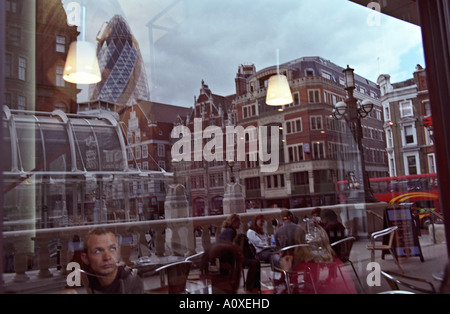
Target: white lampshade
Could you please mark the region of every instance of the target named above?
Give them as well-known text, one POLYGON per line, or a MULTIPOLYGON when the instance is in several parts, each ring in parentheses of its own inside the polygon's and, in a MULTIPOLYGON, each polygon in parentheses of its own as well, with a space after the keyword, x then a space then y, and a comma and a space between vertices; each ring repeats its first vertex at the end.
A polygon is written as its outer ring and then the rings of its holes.
POLYGON ((64 70, 63 79, 68 82, 76 84, 94 84, 101 81, 101 75, 98 60, 96 54, 96 50, 93 44, 85 41, 76 41, 71 43, 68 54, 64 70))
POLYGON ((293 99, 290 87, 286 75, 275 75, 270 78, 268 88, 266 101, 267 105, 272 106, 282 106, 287 105, 293 103, 293 99))

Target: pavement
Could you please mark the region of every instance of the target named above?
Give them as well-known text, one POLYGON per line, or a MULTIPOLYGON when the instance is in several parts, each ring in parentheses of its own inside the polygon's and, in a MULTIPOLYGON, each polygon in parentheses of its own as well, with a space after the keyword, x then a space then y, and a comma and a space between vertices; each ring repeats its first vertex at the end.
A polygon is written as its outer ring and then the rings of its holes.
MULTIPOLYGON (((433 284, 438 292, 442 282, 435 279, 436 275, 441 274, 448 263, 447 246, 445 242, 434 244, 431 235, 425 234, 418 238, 421 244, 424 261, 422 262, 419 257, 400 258, 399 262, 404 275, 411 276, 429 281, 433 284)), ((69 293, 65 288, 66 276, 54 269, 51 269, 53 276, 46 279, 39 279, 35 270, 26 273, 31 279, 25 283, 13 283, 14 274, 4 274, 4 285, 6 293, 29 293, 60 294, 69 293)), ((372 269, 368 272, 367 267, 371 260, 371 253, 366 247, 369 243, 369 239, 358 239, 353 246, 350 258, 355 267, 363 286, 362 289, 359 285, 350 266, 345 266, 345 268, 352 277, 357 293, 374 294, 381 293, 391 290, 384 278, 381 278, 379 284, 372 287, 368 286, 367 281, 368 278, 372 279, 377 278, 372 276, 372 269)), ((205 286, 204 282, 198 280, 199 269, 192 269, 187 284, 187 290, 191 292, 201 291, 203 293, 207 293, 211 289, 205 286)), ((386 255, 384 261, 381 257, 381 252, 377 251, 375 260, 380 266, 383 271, 402 273, 391 255, 386 255)), ((262 292, 268 294, 273 291, 273 284, 272 282, 273 274, 269 266, 263 266, 261 270, 261 282, 262 292)), ((161 282, 159 274, 144 276, 144 285, 146 290, 148 290, 160 287, 161 282)), ((69 291, 81 294, 85 293, 84 287, 69 291)), ((402 285, 401 289, 407 291, 413 291, 402 285)), ((242 288, 237 292, 240 294, 245 294, 242 288)))

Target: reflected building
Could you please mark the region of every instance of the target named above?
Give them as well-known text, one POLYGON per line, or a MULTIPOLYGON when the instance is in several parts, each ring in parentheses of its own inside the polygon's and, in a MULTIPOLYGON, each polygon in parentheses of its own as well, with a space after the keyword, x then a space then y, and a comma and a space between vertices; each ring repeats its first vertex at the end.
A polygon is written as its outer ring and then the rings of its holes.
POLYGON ((431 106, 426 73, 425 69, 418 65, 411 79, 399 82, 391 82, 391 77, 387 74, 380 75, 378 79, 378 83, 381 89, 381 97, 385 121, 384 126, 386 136, 387 148, 386 148, 389 166, 389 176, 395 176, 412 175, 428 173, 436 173, 437 169, 433 137, 432 130, 424 126, 424 119, 431 116, 431 106))
POLYGON ((98 42, 97 51, 102 78, 101 82, 90 87, 89 96, 89 100, 100 100, 130 106, 136 104, 138 100, 149 100, 150 96, 145 68, 142 56, 137 42, 135 38, 132 34, 129 25, 121 15, 115 15, 110 21, 104 24, 97 37, 98 42))

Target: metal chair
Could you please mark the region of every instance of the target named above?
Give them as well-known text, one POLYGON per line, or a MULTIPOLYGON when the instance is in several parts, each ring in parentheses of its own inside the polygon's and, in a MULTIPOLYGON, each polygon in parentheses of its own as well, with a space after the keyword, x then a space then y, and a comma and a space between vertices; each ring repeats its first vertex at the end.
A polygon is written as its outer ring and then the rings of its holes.
MULTIPOLYGON (((393 242, 395 234, 395 231, 399 228, 396 226, 392 226, 394 227, 387 228, 383 230, 375 232, 371 234, 371 244, 367 245, 367 249, 371 251, 371 261, 375 263, 375 251, 379 250, 382 251, 389 251, 393 257, 395 262, 403 274, 403 271, 400 265, 396 254, 393 246, 393 242), (376 240, 389 235, 388 244, 376 244, 376 240)), ((384 253, 382 253, 382 257, 384 260, 384 253)))
MULTIPOLYGON (((279 292, 284 293, 290 294, 299 293, 299 291, 306 290, 307 287, 311 286, 314 293, 317 294, 317 290, 315 284, 315 280, 313 272, 309 266, 305 265, 304 269, 300 271, 287 271, 281 268, 281 265, 276 265, 272 264, 273 276, 273 284, 275 293, 279 292), (284 290, 279 290, 280 285, 284 285, 286 288, 280 287, 284 290), (280 279, 277 279, 276 273, 280 276, 280 279), (299 278, 302 279, 299 282, 299 278)), ((300 244, 296 245, 285 247, 274 253, 274 255, 279 255, 281 259, 284 256, 288 255, 292 255, 295 249, 310 249, 310 246, 307 244, 300 244)))
POLYGON ((191 261, 180 261, 163 266, 156 269, 155 272, 161 274, 161 286, 160 288, 148 290, 147 293, 164 294, 182 294, 189 293, 186 289, 186 284, 192 263, 191 261), (165 275, 167 275, 167 284, 166 286, 165 279, 165 275))
MULTIPOLYGON (((351 266, 357 279, 361 289, 364 294, 365 290, 354 265, 352 261, 350 260, 350 256, 354 241, 356 241, 356 237, 348 237, 343 239, 342 239, 331 244, 331 246, 334 250, 338 258, 345 264, 349 263, 351 266)), ((339 266, 339 271, 340 271, 342 276, 343 276, 340 268, 339 266)))
POLYGON ((236 294, 239 288, 241 277, 241 255, 238 247, 232 244, 224 243, 213 243, 205 252, 202 259, 202 274, 210 280, 213 294, 236 294))
MULTIPOLYGON (((399 292, 397 291, 402 291, 399 286, 400 285, 417 292, 429 294, 437 294, 436 289, 432 283, 424 279, 408 276, 400 274, 394 272, 382 271, 381 273, 388 283, 394 293, 399 292), (417 283, 421 283, 423 287, 425 285, 429 288, 425 288, 417 285, 417 283)), ((384 293, 390 293, 389 291, 384 293)))

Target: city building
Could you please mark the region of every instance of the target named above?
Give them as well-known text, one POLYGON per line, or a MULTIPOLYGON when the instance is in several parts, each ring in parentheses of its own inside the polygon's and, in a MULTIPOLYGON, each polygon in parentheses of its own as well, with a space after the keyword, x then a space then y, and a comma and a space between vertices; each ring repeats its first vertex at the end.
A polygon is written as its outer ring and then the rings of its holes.
MULTIPOLYGON (((193 138, 200 137, 200 147, 194 144, 192 148, 190 161, 180 161, 176 168, 177 174, 182 182, 190 192, 189 199, 192 205, 192 216, 205 216, 223 214, 223 201, 225 189, 225 185, 230 181, 233 176, 232 171, 236 173, 239 171, 238 167, 234 168, 228 165, 225 149, 219 151, 220 144, 215 147, 217 155, 210 159, 205 158, 204 149, 206 143, 215 138, 225 144, 226 136, 226 126, 236 126, 236 119, 234 109, 232 105, 233 95, 227 97, 214 94, 206 83, 202 80, 199 96, 195 98, 194 107, 190 111, 184 124, 189 128, 193 138), (208 127, 217 127, 215 135, 203 133, 208 127)), ((175 137, 174 141, 179 140, 175 137)))
POLYGON ((129 106, 136 104, 138 100, 149 100, 150 96, 147 78, 143 60, 138 43, 132 33, 128 24, 124 18, 119 15, 115 15, 109 22, 104 24, 97 36, 98 43, 97 48, 97 54, 102 75, 102 81, 89 87, 89 99, 106 101, 112 103, 123 104, 129 106))
POLYGON ((390 176, 395 176, 410 175, 436 172, 436 163, 433 140, 429 129, 424 126, 423 120, 431 115, 430 101, 428 93, 427 80, 425 69, 418 65, 412 79, 392 84, 389 75, 380 75, 378 81, 381 91, 381 98, 383 109, 385 122, 384 127, 386 135, 387 149, 389 165, 389 172, 390 176))
POLYGON ((9 0, 5 2, 6 8, 6 34, 7 38, 5 50, 5 105, 14 110, 26 110, 51 111, 59 109, 69 113, 76 113, 76 96, 79 92, 75 85, 65 82, 62 78, 63 69, 70 43, 77 39, 78 33, 76 26, 67 26, 67 16, 60 0, 42 1, 37 1, 35 7, 28 5, 23 1, 15 1, 9 0))
MULTIPOLYGON (((335 104, 345 99, 343 68, 320 57, 304 57, 280 65, 280 70, 289 80, 294 101, 291 105, 281 108, 266 106, 266 97, 269 78, 277 73, 277 67, 270 67, 257 72, 253 66, 244 65, 239 68, 236 80, 236 97, 235 102, 238 124, 245 128, 267 126, 276 126, 279 132, 268 135, 279 137, 279 168, 271 173, 264 173, 260 171, 261 162, 256 155, 256 151, 247 150, 246 161, 241 163, 240 180, 244 182, 247 208, 262 208, 276 206, 290 208, 337 204, 338 200, 336 186, 337 181, 346 180, 349 172, 359 163, 357 157, 358 152, 353 148, 354 138, 344 120, 335 120, 332 113, 335 104)), ((381 177, 386 175, 388 171, 385 150, 385 143, 380 92, 376 84, 356 74, 356 86, 355 97, 361 101, 369 98, 375 105, 374 109, 367 118, 362 119, 364 156, 369 177, 381 177)), ((247 148, 255 141, 259 141, 255 130, 245 135, 247 148)))
POLYGON ((146 219, 155 219, 164 214, 164 203, 166 196, 166 187, 168 179, 164 174, 172 171, 171 156, 171 149, 172 145, 171 132, 175 123, 185 123, 187 115, 191 112, 189 108, 141 100, 133 106, 127 107, 121 111, 119 118, 123 134, 126 140, 128 165, 130 169, 134 169, 148 175, 148 177, 143 176, 142 179, 130 181, 130 195, 139 199, 143 204, 143 209, 145 213, 146 219))
POLYGON ((63 78, 64 67, 70 45, 73 41, 77 41, 77 37, 79 33, 76 26, 69 26, 67 22, 67 16, 63 6, 60 0, 39 0, 36 7, 37 11, 36 25, 36 46, 41 48, 36 50, 36 110, 50 112, 57 109, 67 113, 76 113, 77 109, 77 95, 80 91, 75 84, 68 83, 63 78))

